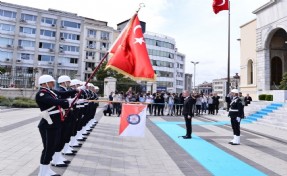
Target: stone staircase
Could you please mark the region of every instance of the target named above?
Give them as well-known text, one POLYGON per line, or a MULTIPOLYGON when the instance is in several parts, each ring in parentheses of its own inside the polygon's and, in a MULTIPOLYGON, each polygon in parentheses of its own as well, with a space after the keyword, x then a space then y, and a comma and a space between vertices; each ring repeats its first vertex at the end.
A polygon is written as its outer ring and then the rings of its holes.
POLYGON ((273 127, 275 128, 287 130, 287 105, 281 103, 263 102, 251 102, 254 103, 249 106, 245 107, 245 114, 246 118, 242 121, 249 123, 254 123, 273 127))

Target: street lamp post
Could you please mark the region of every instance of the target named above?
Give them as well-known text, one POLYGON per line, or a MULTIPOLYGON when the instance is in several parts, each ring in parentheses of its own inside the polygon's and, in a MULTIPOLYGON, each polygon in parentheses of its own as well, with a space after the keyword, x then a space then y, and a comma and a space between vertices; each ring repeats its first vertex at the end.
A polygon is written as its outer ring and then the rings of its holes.
POLYGON ((194 64, 194 76, 193 74, 194 80, 194 91, 195 89, 195 84, 196 86, 195 81, 196 69, 196 65, 200 63, 198 62, 191 61, 192 64, 194 64))

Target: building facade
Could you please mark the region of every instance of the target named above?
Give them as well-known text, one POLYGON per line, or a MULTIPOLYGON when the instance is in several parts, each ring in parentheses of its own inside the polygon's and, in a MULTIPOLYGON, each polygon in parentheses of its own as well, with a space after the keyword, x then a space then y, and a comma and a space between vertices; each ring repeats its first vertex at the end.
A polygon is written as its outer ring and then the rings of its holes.
POLYGON ((148 32, 147 31, 144 35, 145 40, 152 65, 157 75, 157 91, 164 91, 181 93, 183 91, 185 84, 184 78, 185 72, 184 68, 185 60, 185 55, 178 52, 176 46, 175 39, 164 35, 148 32))
POLYGON ((203 83, 198 85, 198 92, 202 94, 209 95, 211 92, 212 94, 212 87, 213 89, 212 83, 204 82, 203 83))
MULTIPOLYGON (((227 86, 227 78, 223 78, 219 79, 215 79, 212 81, 212 85, 213 93, 217 93, 220 98, 224 100, 225 96, 226 98, 227 91, 226 93, 227 89, 226 90, 227 86)), ((240 86, 240 79, 230 78, 230 90, 237 88, 241 87, 240 86)))
POLYGON ((248 23, 241 28, 241 74, 245 75, 242 80, 242 91, 245 93, 251 93, 256 100, 260 94, 272 94, 274 101, 284 102, 287 98, 287 92, 283 90, 279 90, 279 86, 283 76, 283 74, 287 72, 287 10, 286 12, 287 5, 287 1, 279 0, 270 0, 270 1, 253 12, 256 16, 256 21, 248 23), (254 49, 248 51, 248 45, 254 49))
POLYGON ((52 9, 44 10, 23 6, 7 3, 0 2, 0 58, 1 68, 5 73, 1 75, 1 86, 5 87, 13 83, 18 87, 24 87, 32 85, 37 85, 37 75, 48 74, 52 75, 56 78, 60 75, 68 75, 74 78, 76 77, 82 79, 87 78, 93 69, 107 50, 113 41, 113 28, 107 26, 107 22, 100 21, 79 16, 76 14, 52 9))

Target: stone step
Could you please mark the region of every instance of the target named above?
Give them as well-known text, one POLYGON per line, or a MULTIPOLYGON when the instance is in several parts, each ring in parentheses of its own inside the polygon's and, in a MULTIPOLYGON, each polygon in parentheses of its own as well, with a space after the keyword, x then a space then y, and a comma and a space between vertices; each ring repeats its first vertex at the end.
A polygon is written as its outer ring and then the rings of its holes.
POLYGON ((274 125, 272 124, 259 121, 257 121, 253 123, 263 125, 265 126, 272 127, 276 129, 286 130, 287 132, 287 127, 277 126, 279 125, 274 125))
POLYGON ((256 122, 261 122, 273 125, 277 126, 281 126, 282 127, 287 128, 287 123, 282 122, 278 122, 273 120, 265 119, 266 118, 262 119, 261 119, 256 122))
POLYGON ((283 117, 273 116, 268 116, 264 117, 264 118, 277 121, 284 121, 282 122, 286 121, 287 123, 287 117, 283 117))

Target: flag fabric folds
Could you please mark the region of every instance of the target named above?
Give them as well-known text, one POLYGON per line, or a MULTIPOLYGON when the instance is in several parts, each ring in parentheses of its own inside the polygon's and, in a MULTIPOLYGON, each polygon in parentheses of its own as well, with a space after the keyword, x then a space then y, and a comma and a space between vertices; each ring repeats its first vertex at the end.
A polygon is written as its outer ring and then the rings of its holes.
POLYGON ((215 14, 219 13, 221 11, 225 10, 229 10, 229 0, 213 0, 213 10, 215 14))
POLYGON ((109 52, 111 56, 107 64, 106 68, 110 68, 116 70, 116 71, 125 75, 135 80, 155 81, 156 76, 151 64, 147 50, 146 45, 143 34, 139 19, 137 13, 131 18, 131 19, 111 48, 109 52))
POLYGON ((119 135, 122 136, 127 136, 140 137, 144 137, 146 124, 146 113, 147 107, 146 105, 138 104, 123 104, 122 106, 121 121, 120 119, 119 135))

